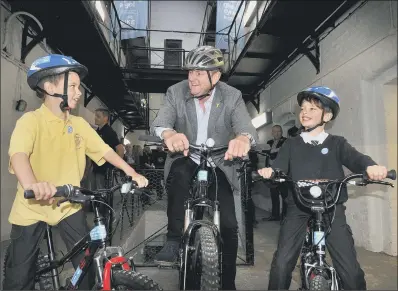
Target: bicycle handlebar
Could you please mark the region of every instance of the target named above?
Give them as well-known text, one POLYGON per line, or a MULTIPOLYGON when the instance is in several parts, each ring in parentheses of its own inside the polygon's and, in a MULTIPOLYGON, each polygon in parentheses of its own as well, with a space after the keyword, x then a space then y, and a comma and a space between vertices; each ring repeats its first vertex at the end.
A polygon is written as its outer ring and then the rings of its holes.
MULTIPOLYGON (((93 200, 98 197, 100 197, 107 193, 115 191, 122 188, 121 193, 127 193, 133 190, 136 192, 141 192, 137 188, 137 182, 133 181, 131 177, 123 177, 122 182, 109 189, 102 189, 94 191, 87 189, 75 186, 68 184, 61 186, 56 187, 56 194, 52 197, 61 197, 65 198, 65 201, 69 201, 77 203, 81 203, 87 201, 93 200)), ((31 199, 35 198, 34 190, 24 190, 24 199, 31 199)))
MULTIPOLYGON (((220 146, 216 147, 212 146, 201 145, 189 144, 189 149, 192 150, 199 152, 199 153, 210 152, 215 153, 213 152, 223 151, 228 149, 228 145, 220 146)), ((140 135, 138 139, 138 140, 143 141, 149 142, 154 144, 159 145, 166 147, 167 147, 164 142, 164 141, 157 137, 149 135, 140 135)))
MULTIPOLYGON (((351 174, 346 176, 340 180, 322 180, 323 183, 330 183, 332 182, 338 184, 337 192, 331 204, 325 205, 326 208, 331 208, 339 201, 342 185, 347 183, 358 186, 365 186, 369 184, 376 184, 385 185, 389 186, 394 187, 394 185, 388 182, 382 181, 370 180, 366 172, 361 174, 351 174), (350 180, 361 178, 361 181, 357 182, 350 180)), ((303 181, 309 181, 307 180, 293 181, 282 171, 275 168, 270 178, 268 179, 263 178, 257 171, 252 171, 252 179, 255 181, 259 180, 263 180, 282 183, 283 182, 291 182, 296 184, 303 181)), ((303 198, 296 190, 292 192, 294 192, 300 203, 305 207, 309 207, 314 206, 310 203, 306 203, 307 199, 303 198)), ((388 170, 387 175, 385 179, 396 180, 396 170, 388 170)), ((314 184, 315 187, 318 184, 314 184)))

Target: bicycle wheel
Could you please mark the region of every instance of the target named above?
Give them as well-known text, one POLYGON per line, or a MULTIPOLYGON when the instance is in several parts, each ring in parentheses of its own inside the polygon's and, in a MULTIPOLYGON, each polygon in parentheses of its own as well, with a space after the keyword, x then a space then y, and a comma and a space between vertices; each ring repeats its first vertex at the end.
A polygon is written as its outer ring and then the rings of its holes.
POLYGON ((195 234, 194 241, 194 250, 188 259, 187 277, 186 288, 188 290, 220 290, 220 276, 219 253, 217 243, 212 230, 205 226, 201 226, 195 234))
MULTIPOLYGON (((54 290, 52 279, 52 275, 51 272, 49 272, 44 274, 39 277, 35 277, 35 289, 38 290, 54 290)), ((43 268, 49 266, 50 262, 48 258, 48 257, 45 256, 39 251, 38 257, 36 261, 36 269, 38 270, 43 268)), ((4 286, 4 279, 6 275, 6 265, 9 255, 9 247, 6 248, 3 264, 3 279, 2 286, 4 286)))
POLYGON ((325 277, 320 275, 316 275, 310 282, 309 290, 330 290, 330 285, 328 281, 325 277))
POLYGON ((117 270, 112 271, 112 289, 121 290, 162 290, 162 288, 155 282, 147 276, 137 272, 133 271, 117 270))

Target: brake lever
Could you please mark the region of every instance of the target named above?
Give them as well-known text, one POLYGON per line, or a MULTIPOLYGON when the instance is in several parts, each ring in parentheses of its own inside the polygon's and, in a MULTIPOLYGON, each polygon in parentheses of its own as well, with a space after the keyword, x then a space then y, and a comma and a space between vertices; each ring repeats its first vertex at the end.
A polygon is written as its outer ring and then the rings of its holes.
POLYGON ((389 182, 381 181, 377 181, 366 179, 364 179, 360 182, 356 182, 355 185, 360 186, 365 186, 369 184, 378 184, 392 187, 393 188, 395 187, 394 184, 393 184, 389 182))
POLYGON ((62 199, 57 202, 57 207, 60 207, 61 204, 68 201, 68 199, 62 199))

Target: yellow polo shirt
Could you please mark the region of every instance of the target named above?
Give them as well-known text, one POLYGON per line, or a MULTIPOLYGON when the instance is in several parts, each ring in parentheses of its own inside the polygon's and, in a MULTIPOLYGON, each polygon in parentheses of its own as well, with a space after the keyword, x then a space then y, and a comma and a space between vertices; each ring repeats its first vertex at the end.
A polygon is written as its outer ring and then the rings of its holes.
MULTIPOLYGON (((17 122, 11 137, 9 152, 10 159, 15 153, 27 153, 30 163, 37 181, 49 182, 57 186, 68 184, 79 186, 84 173, 86 162, 86 155, 100 166, 106 161, 102 158, 111 148, 103 141, 95 131, 83 118, 71 115, 65 120, 61 119, 55 115, 43 104, 39 109, 24 114, 17 122)), ((8 221, 13 224, 25 226, 43 221, 51 225, 56 225, 63 219, 75 213, 81 209, 81 205, 66 202, 57 207, 56 202, 51 205, 46 201, 37 201, 33 199, 25 199, 23 196, 24 190, 18 182, 16 195, 8 221)), ((14 173, 10 163, 9 170, 13 175, 14 173)), ((63 198, 55 198, 58 200, 63 198)))

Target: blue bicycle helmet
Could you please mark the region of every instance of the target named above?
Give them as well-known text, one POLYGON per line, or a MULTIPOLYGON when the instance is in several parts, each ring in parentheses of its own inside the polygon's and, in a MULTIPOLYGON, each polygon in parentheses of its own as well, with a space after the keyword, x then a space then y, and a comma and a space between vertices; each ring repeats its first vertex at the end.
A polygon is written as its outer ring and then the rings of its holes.
POLYGON ((68 110, 67 93, 69 71, 70 72, 72 71, 77 73, 81 80, 88 74, 88 69, 83 65, 78 62, 72 58, 67 56, 55 54, 53 54, 38 58, 33 62, 27 74, 27 80, 28 84, 32 90, 38 90, 50 96, 63 98, 63 101, 60 106, 63 111, 68 110), (41 89, 38 85, 43 78, 61 74, 65 74, 64 83, 64 93, 60 94, 56 93, 51 95, 42 88, 41 89))
POLYGON ((340 109, 339 102, 340 104, 340 100, 339 98, 334 91, 327 87, 323 86, 317 86, 315 87, 311 87, 304 90, 298 93, 297 97, 297 101, 300 107, 305 97, 306 98, 307 97, 318 99, 323 105, 325 107, 329 108, 332 112, 333 116, 331 120, 335 119, 339 113, 340 109))
POLYGON ((44 78, 49 76, 58 75, 66 72, 73 71, 77 73, 82 80, 88 73, 87 68, 72 58, 67 56, 55 54, 52 54, 39 58, 33 62, 27 74, 27 82, 31 89, 36 90, 39 82, 44 78))

